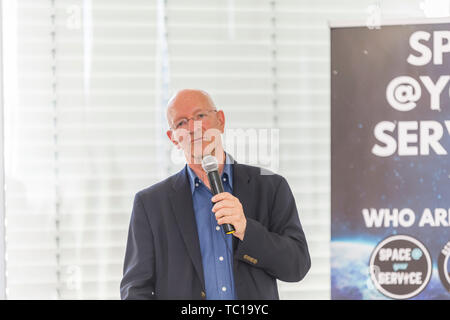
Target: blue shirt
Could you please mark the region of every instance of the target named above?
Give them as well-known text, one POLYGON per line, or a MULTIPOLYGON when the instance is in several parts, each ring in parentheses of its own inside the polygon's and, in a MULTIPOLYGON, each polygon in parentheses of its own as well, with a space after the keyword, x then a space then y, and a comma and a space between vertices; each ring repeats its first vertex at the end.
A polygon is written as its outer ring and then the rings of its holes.
MULTIPOLYGON (((226 235, 223 231, 222 226, 219 226, 212 211, 213 203, 211 200, 213 194, 203 183, 192 170, 188 165, 187 168, 192 194, 194 210, 200 244, 205 284, 206 298, 209 300, 232 300, 236 298, 235 294, 233 270, 233 262, 232 235, 226 235)), ((224 191, 232 194, 232 185, 233 169, 228 154, 226 154, 226 160, 221 178, 224 187, 224 191)))

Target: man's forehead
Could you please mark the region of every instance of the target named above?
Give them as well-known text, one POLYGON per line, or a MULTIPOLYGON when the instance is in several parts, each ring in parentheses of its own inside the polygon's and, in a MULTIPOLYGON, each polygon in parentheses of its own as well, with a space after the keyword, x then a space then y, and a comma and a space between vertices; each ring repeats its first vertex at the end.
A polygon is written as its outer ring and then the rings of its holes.
POLYGON ((175 117, 181 117, 184 115, 188 115, 202 110, 206 110, 211 108, 215 108, 214 104, 208 94, 205 92, 197 90, 182 90, 173 96, 169 101, 168 106, 167 113, 172 119, 175 117))
POLYGON ((208 106, 213 104, 212 100, 206 92, 195 90, 183 90, 174 95, 169 101, 168 106, 177 108, 180 107, 188 107, 192 108, 197 106, 200 107, 208 106))

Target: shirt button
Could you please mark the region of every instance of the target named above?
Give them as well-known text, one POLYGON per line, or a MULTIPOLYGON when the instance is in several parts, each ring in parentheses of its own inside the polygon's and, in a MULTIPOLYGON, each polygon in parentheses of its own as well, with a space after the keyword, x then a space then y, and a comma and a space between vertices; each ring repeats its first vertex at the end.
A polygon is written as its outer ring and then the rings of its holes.
POLYGON ((223 261, 224 259, 223 255, 222 257, 221 255, 219 258, 220 261, 223 261))
POLYGON ((226 182, 226 178, 223 178, 223 181, 226 182))
POLYGON ((222 288, 223 293, 224 292, 228 289, 224 286, 222 288))
POLYGON ((216 226, 216 230, 219 231, 220 229, 220 227, 218 226, 216 226))
POLYGON ((197 187, 200 185, 197 183, 194 185, 197 187))

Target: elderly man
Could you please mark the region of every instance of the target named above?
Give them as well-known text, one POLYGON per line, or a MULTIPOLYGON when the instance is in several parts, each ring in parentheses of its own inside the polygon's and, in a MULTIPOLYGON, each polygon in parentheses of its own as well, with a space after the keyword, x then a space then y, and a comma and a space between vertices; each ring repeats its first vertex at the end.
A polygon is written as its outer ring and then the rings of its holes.
POLYGON ((204 91, 187 89, 178 92, 168 103, 167 116, 170 128, 166 133, 173 144, 184 151, 187 163, 180 172, 136 194, 130 224, 124 266, 124 273, 120 288, 122 299, 279 299, 276 279, 292 282, 301 280, 309 270, 311 264, 306 240, 299 219, 294 197, 285 179, 277 174, 261 175, 261 169, 237 163, 224 151, 220 134, 224 132, 225 116, 223 111, 217 110, 210 96, 204 91), (201 161, 206 154, 215 156, 219 163, 219 171, 225 192, 213 196, 206 173, 202 170, 201 161), (236 231, 232 234, 225 234, 220 226, 225 223, 233 225, 236 231))

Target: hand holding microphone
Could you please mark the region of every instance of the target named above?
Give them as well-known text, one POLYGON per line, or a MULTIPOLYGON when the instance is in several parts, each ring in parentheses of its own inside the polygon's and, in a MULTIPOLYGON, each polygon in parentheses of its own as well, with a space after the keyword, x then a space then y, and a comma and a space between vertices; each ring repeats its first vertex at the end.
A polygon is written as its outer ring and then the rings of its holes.
POLYGON ((213 194, 212 200, 215 204, 212 209, 215 214, 218 224, 222 225, 223 229, 226 234, 232 234, 242 240, 243 240, 246 226, 246 219, 244 214, 242 205, 238 198, 227 192, 225 192, 218 171, 218 164, 217 159, 213 156, 208 155, 203 158, 202 165, 203 168, 207 174, 213 194))

